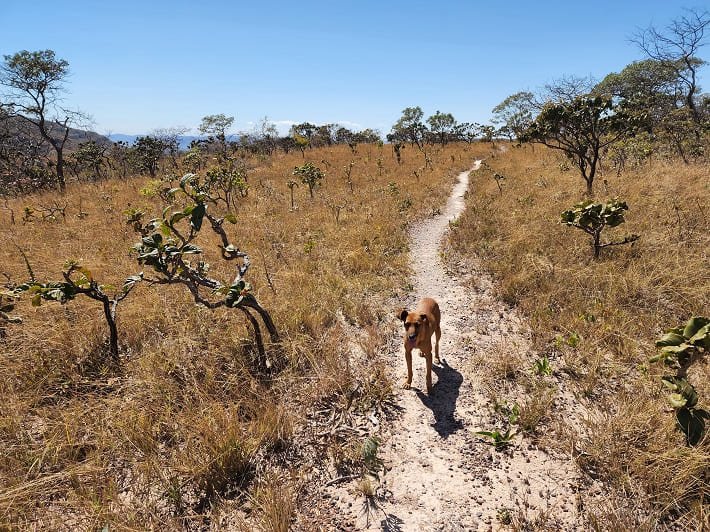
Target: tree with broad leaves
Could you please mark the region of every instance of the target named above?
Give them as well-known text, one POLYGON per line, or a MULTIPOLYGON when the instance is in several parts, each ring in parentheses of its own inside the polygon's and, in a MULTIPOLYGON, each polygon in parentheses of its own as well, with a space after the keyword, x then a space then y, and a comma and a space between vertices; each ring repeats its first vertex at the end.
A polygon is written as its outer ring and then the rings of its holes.
MULTIPOLYGON (((687 153, 693 151, 698 145, 696 132, 697 127, 691 112, 686 103, 684 82, 678 76, 680 65, 671 61, 663 61, 652 58, 633 62, 617 73, 610 73, 593 89, 594 94, 611 95, 622 109, 636 120, 640 133, 622 143, 617 151, 618 163, 623 166, 627 151, 632 154, 640 151, 650 156, 656 148, 666 145, 675 149, 685 162, 689 163, 687 153)), ((695 58, 691 63, 700 63, 695 58)))
POLYGON ((185 208, 171 211, 169 207, 164 210, 161 217, 152 220, 144 225, 142 221, 142 213, 131 212, 130 222, 142 238, 133 248, 137 255, 138 263, 153 268, 154 276, 145 276, 147 282, 160 285, 183 285, 190 291, 196 303, 211 309, 223 307, 239 309, 246 316, 254 331, 259 357, 258 364, 260 369, 268 369, 272 365, 265 352, 260 324, 250 311, 255 311, 262 320, 273 344, 279 342, 279 335, 270 315, 257 301, 244 277, 250 265, 249 256, 230 243, 224 223, 237 224, 239 219, 233 214, 220 216, 210 211, 220 202, 213 194, 211 179, 202 179, 196 174, 189 173, 183 176, 177 187, 170 190, 170 195, 181 194, 186 197, 188 204, 185 208), (209 264, 200 258, 204 250, 194 243, 203 228, 205 220, 209 222, 211 230, 219 238, 221 257, 228 261, 238 261, 235 279, 230 283, 224 283, 208 275, 209 264))
POLYGON ((636 126, 632 117, 615 107, 611 98, 606 96, 585 95, 576 98, 568 103, 547 103, 537 117, 520 136, 521 142, 535 142, 563 152, 571 160, 575 163, 586 184, 586 192, 590 197, 593 192, 593 185, 602 149, 633 132, 636 126))
POLYGON ((294 168, 293 175, 300 177, 302 183, 307 185, 309 189, 310 198, 314 198, 314 191, 319 185, 325 175, 322 170, 311 163, 308 162, 301 166, 294 168))
POLYGON ((571 227, 577 227, 591 236, 595 259, 598 259, 603 248, 631 243, 639 239, 638 235, 628 235, 621 241, 602 243, 601 235, 605 228, 617 227, 625 222, 624 211, 628 210, 628 206, 625 202, 614 199, 603 203, 595 203, 590 200, 578 203, 571 209, 564 211, 561 215, 561 222, 571 227))
POLYGON ((167 148, 164 142, 156 137, 147 135, 136 138, 131 151, 131 155, 136 169, 142 172, 148 172, 151 177, 155 177, 159 168, 159 163, 167 148))
POLYGON ((88 169, 92 174, 91 179, 98 180, 102 178, 103 174, 102 170, 106 162, 107 156, 108 146, 91 140, 80 144, 74 153, 69 158, 74 167, 74 170, 77 176, 84 170, 88 169))
POLYGON ((56 58, 54 50, 31 51, 24 50, 11 55, 4 55, 4 62, 0 67, 0 84, 10 90, 5 96, 7 100, 4 111, 9 115, 31 124, 39 133, 42 139, 51 146, 54 152, 52 163, 58 188, 62 193, 66 189, 64 149, 70 135, 70 125, 77 125, 86 121, 86 117, 78 112, 65 109, 61 105, 64 83, 69 74, 69 64, 66 60, 56 58))
POLYGON ((121 288, 111 296, 108 292, 112 288, 98 283, 91 272, 76 261, 68 261, 65 265, 63 273, 64 281, 51 281, 43 283, 37 281, 25 254, 21 251, 29 272, 30 280, 16 287, 13 292, 16 295, 26 292, 32 297, 32 306, 38 306, 44 301, 53 301, 65 304, 81 294, 101 303, 105 319, 109 329, 109 354, 115 363, 119 363, 119 351, 118 332, 116 320, 118 306, 131 292, 138 282, 144 278, 142 272, 127 278, 121 288))

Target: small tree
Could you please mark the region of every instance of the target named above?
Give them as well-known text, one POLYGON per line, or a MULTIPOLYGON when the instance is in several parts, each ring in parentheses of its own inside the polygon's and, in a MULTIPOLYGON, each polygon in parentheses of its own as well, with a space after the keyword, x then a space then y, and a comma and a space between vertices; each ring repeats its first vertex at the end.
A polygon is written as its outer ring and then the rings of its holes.
POLYGON ((228 161, 230 162, 211 169, 206 172, 206 182, 211 191, 212 196, 217 200, 222 200, 230 211, 236 212, 237 208, 237 197, 243 198, 247 196, 249 190, 247 169, 244 164, 233 161, 228 161))
POLYGON ((119 362, 118 330, 116 323, 117 308, 120 302, 124 300, 143 277, 142 273, 128 277, 119 291, 115 292, 113 296, 108 295, 109 287, 98 283, 90 271, 79 263, 74 261, 68 261, 63 272, 64 281, 51 281, 44 283, 37 282, 26 258, 25 258, 31 278, 28 282, 21 284, 13 292, 17 294, 26 292, 32 296, 32 306, 38 306, 44 301, 54 301, 64 304, 82 294, 101 303, 107 325, 109 329, 109 353, 115 362, 119 362))
POLYGON ((294 133, 293 138, 293 142, 296 147, 300 150, 304 159, 305 159, 305 151, 310 145, 310 141, 307 137, 294 133))
POLYGON ((521 135, 520 140, 524 142, 535 142, 563 152, 571 160, 576 164, 586 184, 587 195, 591 196, 593 192, 593 185, 602 149, 614 143, 634 130, 634 122, 632 118, 614 106, 611 98, 606 96, 581 96, 568 103, 547 103, 537 117, 521 135))
POLYGON ((309 189, 310 197, 314 198, 314 189, 318 187, 321 181, 324 177, 324 174, 321 169, 315 166, 312 163, 308 162, 301 166, 294 168, 293 175, 300 177, 302 183, 307 185, 309 189))
POLYGON ((298 182, 294 180, 290 179, 289 179, 287 183, 287 185, 290 190, 291 210, 295 210, 294 192, 294 188, 298 186, 298 182))
POLYGON ((265 368, 270 366, 264 347, 259 323, 249 310, 255 311, 261 318, 269 333, 272 343, 280 342, 278 332, 269 314, 257 301, 244 277, 250 265, 249 256, 231 244, 224 228, 224 221, 235 224, 239 221, 233 213, 220 218, 209 211, 209 206, 216 206, 219 200, 214 196, 210 179, 205 180, 194 174, 186 174, 180 181, 179 186, 170 191, 172 195, 180 193, 187 198, 188 204, 185 208, 171 212, 169 208, 164 210, 162 216, 143 225, 135 212, 129 213, 134 228, 142 235, 142 240, 133 246, 140 264, 150 266, 154 271, 155 277, 145 280, 155 284, 177 284, 185 286, 191 293, 196 303, 212 310, 224 306, 241 310, 248 319, 254 330, 259 356, 259 366, 265 368), (221 258, 228 261, 237 260, 236 275, 232 283, 224 283, 208 276, 209 264, 200 258, 203 250, 194 243, 200 233, 206 219, 220 241, 221 258))
POLYGON ((623 211, 628 210, 627 204, 616 199, 602 203, 595 203, 591 201, 586 201, 576 204, 573 209, 564 211, 561 216, 562 223, 582 230, 591 236, 594 250, 594 257, 598 258, 602 249, 606 247, 631 243, 639 239, 639 235, 628 235, 622 241, 601 243, 601 233, 607 227, 613 228, 625 222, 623 211))

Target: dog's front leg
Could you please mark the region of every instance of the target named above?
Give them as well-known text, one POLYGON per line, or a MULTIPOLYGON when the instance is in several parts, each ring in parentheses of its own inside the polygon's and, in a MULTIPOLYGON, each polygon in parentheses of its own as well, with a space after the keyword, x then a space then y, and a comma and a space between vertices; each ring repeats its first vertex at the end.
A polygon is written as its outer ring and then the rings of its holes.
POLYGON ((407 365, 407 379, 403 382, 402 387, 404 389, 409 389, 411 386, 413 376, 412 363, 412 353, 410 349, 405 349, 405 357, 407 365))

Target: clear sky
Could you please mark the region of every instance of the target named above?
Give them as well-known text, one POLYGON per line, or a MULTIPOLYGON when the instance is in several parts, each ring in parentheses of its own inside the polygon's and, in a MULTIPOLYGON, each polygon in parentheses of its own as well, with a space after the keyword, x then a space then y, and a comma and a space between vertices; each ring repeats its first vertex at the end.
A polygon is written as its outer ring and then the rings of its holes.
POLYGON ((491 109, 507 96, 520 90, 534 90, 562 75, 602 77, 643 56, 628 39, 635 30, 652 24, 662 27, 682 13, 682 7, 703 7, 703 2, 680 3, 673 0, 557 1, 536 0, 478 1, 363 0, 359 1, 123 0, 0 0, 0 54, 49 49, 70 63, 67 103, 92 115, 97 133, 146 133, 157 128, 179 126, 195 128, 204 115, 220 113, 235 117, 234 132, 251 130, 253 123, 266 116, 286 129, 289 122, 337 122, 357 130, 369 126, 387 133, 405 107, 420 105, 427 115, 439 110, 452 113, 458 121, 488 122, 491 109))

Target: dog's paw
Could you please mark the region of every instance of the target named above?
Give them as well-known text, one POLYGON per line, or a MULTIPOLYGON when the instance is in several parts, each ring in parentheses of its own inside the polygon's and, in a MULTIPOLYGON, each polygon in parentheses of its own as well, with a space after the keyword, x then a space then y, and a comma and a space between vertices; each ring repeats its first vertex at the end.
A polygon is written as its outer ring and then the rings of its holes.
POLYGON ((441 362, 441 360, 439 357, 435 357, 433 361, 435 364, 439 365, 443 364, 441 362))
POLYGON ((401 388, 404 389, 410 389, 411 387, 411 383, 406 381, 402 383, 401 388))

